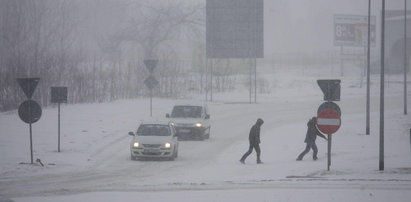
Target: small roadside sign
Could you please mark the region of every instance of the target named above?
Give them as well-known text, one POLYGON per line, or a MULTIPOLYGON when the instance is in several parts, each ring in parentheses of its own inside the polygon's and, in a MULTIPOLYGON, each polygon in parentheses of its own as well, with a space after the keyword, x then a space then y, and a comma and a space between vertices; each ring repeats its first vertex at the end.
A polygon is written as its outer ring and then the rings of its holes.
POLYGON ((28 99, 31 99, 34 91, 38 84, 40 80, 40 78, 17 78, 17 81, 20 86, 28 99))
POLYGON ((326 102, 322 103, 319 107, 317 111, 317 116, 321 112, 327 109, 332 109, 336 111, 339 115, 340 117, 341 115, 341 111, 340 107, 335 103, 333 102, 326 102))
POLYGON ((58 103, 58 152, 60 152, 60 103, 67 103, 67 87, 51 87, 51 102, 54 103, 58 103))
POLYGON ((67 103, 67 87, 51 87, 51 103, 67 103))
POLYGON ((144 81, 144 83, 148 88, 150 91, 150 116, 152 116, 152 89, 159 84, 159 83, 156 78, 155 78, 153 73, 154 69, 156 66, 158 62, 158 59, 147 59, 143 61, 150 74, 149 75, 144 81))
POLYGON ((149 73, 152 74, 154 70, 154 69, 157 65, 158 61, 157 59, 147 59, 145 60, 144 61, 144 65, 145 63, 147 70, 148 68, 149 73))
POLYGON ((317 82, 324 95, 324 100, 327 101, 340 101, 340 86, 341 80, 337 79, 334 79, 330 80, 317 80, 317 82))
POLYGON ((156 79, 153 75, 148 76, 144 81, 144 83, 149 89, 153 89, 156 85, 157 86, 159 82, 156 79))
POLYGON ((320 112, 317 117, 317 127, 320 132, 330 135, 334 133, 340 128, 341 122, 340 116, 337 111, 336 111, 332 109, 327 109, 320 112))
POLYGON ((40 105, 36 102, 32 100, 27 100, 20 104, 18 111, 19 116, 22 121, 28 124, 31 124, 37 122, 40 118, 42 114, 42 110, 40 105))

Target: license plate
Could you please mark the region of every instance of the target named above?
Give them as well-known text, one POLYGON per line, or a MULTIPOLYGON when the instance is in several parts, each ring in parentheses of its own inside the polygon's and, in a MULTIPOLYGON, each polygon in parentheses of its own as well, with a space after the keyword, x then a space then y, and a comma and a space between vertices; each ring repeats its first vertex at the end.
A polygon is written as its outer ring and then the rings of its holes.
POLYGON ((154 149, 144 149, 144 152, 149 153, 156 153, 160 150, 154 149))
POLYGON ((179 132, 184 133, 190 133, 190 130, 188 129, 180 129, 179 132))

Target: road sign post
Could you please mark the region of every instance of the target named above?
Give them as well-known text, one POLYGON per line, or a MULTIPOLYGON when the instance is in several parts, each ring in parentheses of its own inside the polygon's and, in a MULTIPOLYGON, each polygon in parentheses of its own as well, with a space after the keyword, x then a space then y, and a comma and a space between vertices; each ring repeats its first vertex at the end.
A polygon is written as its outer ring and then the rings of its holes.
POLYGON ((58 103, 58 152, 60 152, 60 103, 67 103, 67 87, 51 87, 51 102, 54 103, 58 103))
POLYGON ((29 124, 30 144, 30 148, 31 164, 33 164, 33 148, 32 127, 32 123, 33 123, 37 122, 40 118, 42 113, 41 106, 36 102, 32 100, 31 99, 34 91, 37 85, 40 80, 40 78, 17 78, 16 80, 22 89, 28 100, 19 105, 18 114, 22 121, 29 124))
POLYGON ((317 82, 324 95, 324 103, 320 105, 317 111, 317 127, 319 131, 323 133, 328 135, 327 141, 328 145, 327 160, 328 158, 327 165, 327 170, 330 171, 331 161, 331 156, 332 134, 334 133, 340 128, 341 122, 341 111, 339 106, 331 101, 340 101, 340 86, 341 80, 336 79, 328 80, 317 80, 317 82))
POLYGON ((317 127, 319 131, 323 133, 328 135, 328 155, 327 168, 328 172, 330 170, 331 162, 331 154, 332 134, 334 133, 340 128, 341 122, 340 113, 333 109, 324 109, 318 114, 317 119, 317 127))
POLYGON ((329 136, 328 134, 327 143, 328 147, 327 152, 327 168, 328 172, 330 170, 331 162, 331 150, 332 138, 332 134, 330 134, 329 136))
POLYGON ((30 144, 30 148, 31 164, 33 164, 33 147, 32 128, 32 123, 36 122, 40 119, 42 112, 40 105, 36 102, 32 100, 27 100, 20 105, 18 111, 19 116, 23 122, 28 123, 29 125, 30 144))
POLYGON ((157 80, 154 76, 154 69, 156 66, 158 62, 158 60, 156 59, 147 59, 143 61, 150 74, 144 81, 145 85, 149 88, 150 92, 150 116, 152 116, 152 89, 156 86, 157 86, 159 82, 157 80))

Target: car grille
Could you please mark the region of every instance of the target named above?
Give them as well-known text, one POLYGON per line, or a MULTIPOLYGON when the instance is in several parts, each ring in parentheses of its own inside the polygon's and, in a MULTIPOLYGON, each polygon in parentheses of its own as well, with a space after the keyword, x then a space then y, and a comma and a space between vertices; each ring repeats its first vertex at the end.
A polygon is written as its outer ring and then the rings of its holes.
POLYGON ((175 126, 180 127, 193 127, 194 125, 194 124, 180 123, 176 123, 175 126))
POLYGON ((143 147, 146 148, 160 148, 161 146, 161 144, 143 144, 143 147))
POLYGON ((161 155, 161 152, 142 152, 143 155, 161 155))

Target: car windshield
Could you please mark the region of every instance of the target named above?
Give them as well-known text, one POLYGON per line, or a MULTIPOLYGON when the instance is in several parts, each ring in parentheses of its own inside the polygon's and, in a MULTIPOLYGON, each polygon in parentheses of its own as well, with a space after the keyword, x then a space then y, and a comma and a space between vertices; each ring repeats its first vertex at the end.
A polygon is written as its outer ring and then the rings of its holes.
POLYGON ((142 136, 169 136, 171 135, 170 130, 168 125, 152 124, 143 124, 142 126, 141 124, 137 131, 137 135, 142 136))
POLYGON ((171 116, 171 117, 178 118, 200 118, 201 116, 201 111, 202 107, 200 106, 175 106, 172 111, 171 116))

